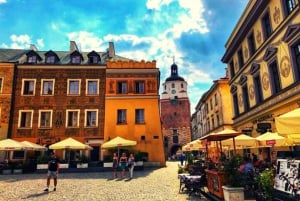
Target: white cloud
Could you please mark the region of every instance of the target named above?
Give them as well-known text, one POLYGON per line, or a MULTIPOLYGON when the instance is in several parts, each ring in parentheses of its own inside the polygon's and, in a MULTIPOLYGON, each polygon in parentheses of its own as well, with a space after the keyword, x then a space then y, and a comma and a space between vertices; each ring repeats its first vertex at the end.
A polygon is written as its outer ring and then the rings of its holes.
POLYGON ((10 45, 4 44, 0 45, 3 47, 15 49, 28 49, 30 47, 31 41, 30 36, 29 36, 26 34, 20 35, 16 35, 14 34, 10 36, 11 43, 10 45))
POLYGON ((72 40, 75 41, 78 47, 81 51, 91 51, 93 50, 98 51, 102 51, 106 49, 108 47, 107 44, 103 44, 103 40, 98 37, 93 33, 84 31, 79 31, 81 32, 72 32, 67 34, 68 38, 72 41, 72 40))
POLYGON ((3 4, 8 2, 5 0, 0 0, 0 4, 3 4))
POLYGON ((160 10, 161 6, 166 5, 167 5, 173 1, 171 0, 148 0, 146 4, 147 8, 149 9, 160 10))
POLYGON ((44 43, 43 39, 37 39, 37 45, 39 48, 43 48, 44 47, 44 43))

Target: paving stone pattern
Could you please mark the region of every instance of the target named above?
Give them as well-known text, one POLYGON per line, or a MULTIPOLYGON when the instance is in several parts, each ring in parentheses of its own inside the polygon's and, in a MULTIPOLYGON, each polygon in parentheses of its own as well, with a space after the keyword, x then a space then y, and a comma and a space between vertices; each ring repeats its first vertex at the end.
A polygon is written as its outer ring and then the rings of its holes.
MULTIPOLYGON (((50 192, 43 192, 46 185, 46 175, 35 173, 31 174, 9 175, 0 175, 0 201, 22 201, 27 200, 52 201, 183 201, 187 200, 194 201, 198 200, 207 201, 208 199, 202 196, 202 198, 195 196, 189 196, 183 193, 179 193, 179 181, 177 177, 178 162, 167 162, 167 167, 155 169, 147 169, 134 172, 134 177, 131 181, 128 178, 122 179, 113 179, 112 176, 113 176, 112 172, 95 172, 73 173, 61 173, 58 180, 57 191, 53 192, 53 181, 51 178, 50 192)), ((127 177, 129 176, 127 171, 127 177)))

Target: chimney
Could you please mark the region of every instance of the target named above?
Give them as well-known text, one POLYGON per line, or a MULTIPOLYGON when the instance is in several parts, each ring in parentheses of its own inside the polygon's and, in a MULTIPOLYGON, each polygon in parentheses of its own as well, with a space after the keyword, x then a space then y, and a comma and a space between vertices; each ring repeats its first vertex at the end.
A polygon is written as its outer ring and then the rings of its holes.
POLYGON ((70 41, 70 52, 74 52, 75 50, 79 51, 75 41, 70 41))
POLYGON ((109 42, 108 54, 109 58, 113 58, 115 55, 114 43, 113 42, 109 42))
POLYGON ((30 48, 29 49, 34 51, 38 51, 37 47, 33 44, 30 44, 30 48))

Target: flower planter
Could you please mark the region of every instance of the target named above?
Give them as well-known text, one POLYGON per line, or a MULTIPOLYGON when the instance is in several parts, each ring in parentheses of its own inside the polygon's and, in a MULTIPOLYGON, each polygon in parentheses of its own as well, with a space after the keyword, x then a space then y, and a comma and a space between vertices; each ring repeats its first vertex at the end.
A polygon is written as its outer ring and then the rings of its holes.
POLYGON ((103 167, 110 168, 112 168, 113 164, 113 162, 104 162, 103 165, 103 167))
POLYGON ((13 174, 22 174, 23 173, 23 169, 13 169, 13 174))
POLYGON ((48 169, 48 164, 37 164, 37 169, 48 169))
POLYGON ((88 168, 88 163, 78 163, 77 166, 77 168, 88 168))
POLYGON ((244 199, 244 188, 242 187, 234 187, 222 186, 223 189, 224 201, 243 201, 244 199))
POLYGON ((7 175, 12 173, 12 170, 10 169, 3 169, 2 172, 3 175, 7 175))

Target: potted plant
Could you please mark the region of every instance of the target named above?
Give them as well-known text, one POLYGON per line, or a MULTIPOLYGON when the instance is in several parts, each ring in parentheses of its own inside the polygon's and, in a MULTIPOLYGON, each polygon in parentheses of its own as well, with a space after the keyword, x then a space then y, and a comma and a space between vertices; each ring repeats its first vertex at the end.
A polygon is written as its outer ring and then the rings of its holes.
POLYGON ((37 169, 48 169, 48 163, 50 159, 51 158, 47 155, 46 154, 39 156, 37 159, 37 169))
POLYGON ((83 155, 82 154, 79 158, 79 161, 77 163, 77 168, 87 168, 88 167, 88 163, 89 159, 87 156, 83 155))
POLYGON ((5 163, 2 168, 2 174, 11 174, 12 172, 12 168, 11 164, 7 163, 5 163))
POLYGON ((244 174, 238 170, 240 166, 243 162, 243 158, 239 155, 235 155, 230 158, 231 159, 226 159, 222 162, 221 166, 223 174, 224 184, 226 185, 222 186, 223 190, 224 198, 225 201, 237 201, 244 200, 244 190, 243 186, 244 180, 244 174))
POLYGON ((267 201, 272 200, 273 191, 274 181, 274 171, 271 169, 266 169, 262 172, 255 178, 258 185, 258 191, 256 194, 256 200, 259 201, 267 201))
POLYGON ((15 163, 13 166, 13 170, 12 168, 13 174, 22 174, 23 172, 23 164, 21 163, 15 163))

